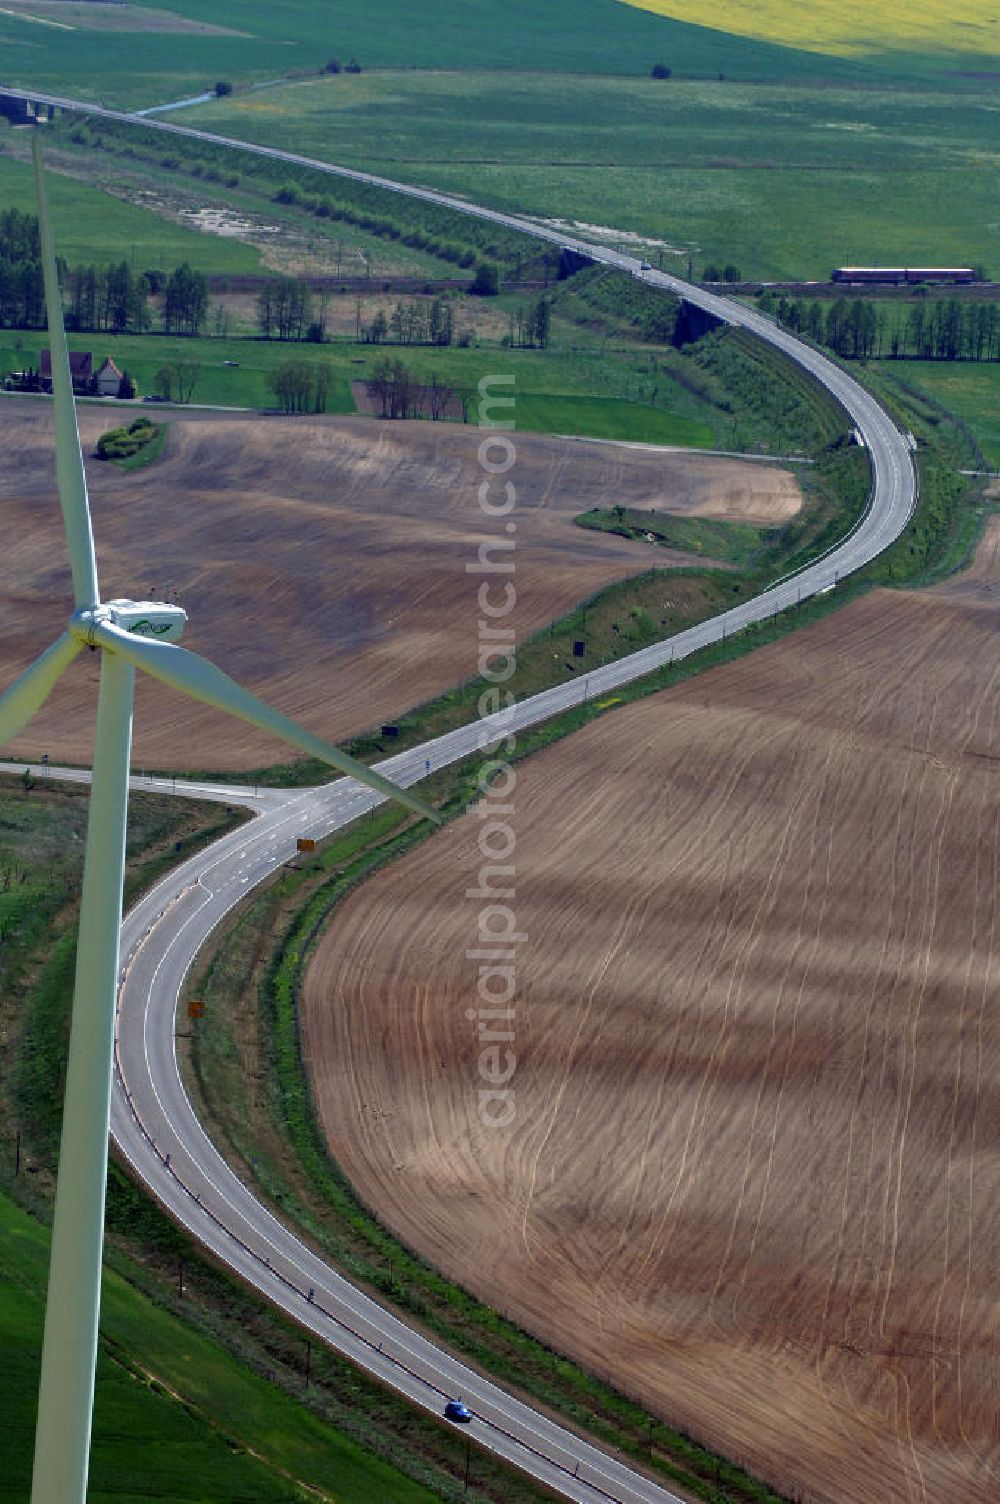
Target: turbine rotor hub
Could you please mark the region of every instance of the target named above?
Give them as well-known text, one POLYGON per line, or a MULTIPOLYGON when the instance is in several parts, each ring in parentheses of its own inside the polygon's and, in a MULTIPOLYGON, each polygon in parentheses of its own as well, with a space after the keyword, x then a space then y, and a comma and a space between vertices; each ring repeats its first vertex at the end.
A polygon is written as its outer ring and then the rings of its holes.
POLYGON ((116 599, 76 613, 70 618, 70 632, 79 640, 89 646, 95 646, 93 627, 100 625, 112 626, 133 635, 166 642, 176 642, 180 640, 187 622, 187 614, 181 607, 160 601, 135 601, 124 599, 116 599))

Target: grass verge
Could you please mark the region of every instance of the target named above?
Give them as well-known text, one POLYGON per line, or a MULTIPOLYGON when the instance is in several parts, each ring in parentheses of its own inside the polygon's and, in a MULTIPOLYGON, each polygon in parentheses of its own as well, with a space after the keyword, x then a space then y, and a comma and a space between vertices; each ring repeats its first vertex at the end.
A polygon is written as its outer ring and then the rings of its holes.
MULTIPOLYGON (((195 1329, 136 1290, 120 1273, 105 1271, 89 1494, 90 1504, 129 1504, 155 1496, 179 1504, 237 1504, 252 1498, 256 1504, 283 1504, 317 1498, 364 1504, 375 1495, 404 1504, 423 1504, 436 1496, 322 1422, 195 1329)), ((14 1501, 28 1497, 48 1258, 47 1229, 0 1193, 0 1322, 5 1354, 0 1383, 5 1422, 0 1499, 14 1501)))
POLYGON ((575 522, 585 529, 605 532, 635 540, 647 539, 667 548, 703 554, 707 557, 743 566, 752 566, 759 560, 768 530, 745 523, 716 521, 712 519, 677 517, 617 506, 611 509, 594 509, 577 517, 575 522))

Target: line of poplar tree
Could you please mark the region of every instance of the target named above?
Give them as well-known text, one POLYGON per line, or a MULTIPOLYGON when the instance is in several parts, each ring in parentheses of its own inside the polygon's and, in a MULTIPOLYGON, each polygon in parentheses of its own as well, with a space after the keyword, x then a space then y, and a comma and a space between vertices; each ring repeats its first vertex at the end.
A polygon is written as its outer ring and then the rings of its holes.
POLYGON ((283 341, 300 340, 309 336, 318 342, 323 338, 322 320, 313 321, 313 299, 308 285, 301 279, 278 276, 268 280, 262 288, 257 301, 258 324, 263 338, 283 341))
POLYGON ((760 299, 761 310, 773 314, 786 329, 806 335, 844 358, 878 358, 984 362, 1000 360, 1000 305, 992 302, 952 299, 918 301, 903 305, 860 299, 838 299, 826 304, 765 294, 760 299))
MULTIPOLYGON (((65 319, 68 329, 109 333, 142 333, 150 331, 153 321, 150 297, 163 293, 163 328, 167 334, 198 335, 204 330, 208 309, 208 284, 205 276, 184 263, 167 275, 159 269, 135 273, 127 261, 101 266, 69 266, 60 258, 58 271, 66 300, 65 319)), ((46 325, 43 278, 37 218, 14 209, 0 210, 0 328, 42 329, 46 325)))
POLYGON ((360 327, 360 338, 364 343, 410 345, 451 346, 456 337, 453 306, 448 299, 436 298, 431 302, 416 300, 397 302, 388 318, 383 310, 377 310, 372 320, 360 327))

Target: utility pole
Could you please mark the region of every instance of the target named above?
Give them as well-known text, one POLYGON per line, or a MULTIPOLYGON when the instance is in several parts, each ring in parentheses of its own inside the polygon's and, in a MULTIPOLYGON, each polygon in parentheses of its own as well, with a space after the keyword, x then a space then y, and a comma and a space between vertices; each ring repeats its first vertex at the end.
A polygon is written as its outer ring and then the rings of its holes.
POLYGON ((311 1375, 311 1342, 307 1339, 306 1344, 305 1369, 305 1386, 307 1389, 310 1385, 311 1375))

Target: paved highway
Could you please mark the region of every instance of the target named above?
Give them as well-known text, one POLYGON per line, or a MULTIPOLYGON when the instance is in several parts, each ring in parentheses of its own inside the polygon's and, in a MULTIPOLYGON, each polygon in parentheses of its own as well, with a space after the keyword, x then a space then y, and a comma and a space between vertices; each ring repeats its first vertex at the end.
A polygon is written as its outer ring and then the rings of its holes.
MULTIPOLYGON (((476 1416, 470 1431, 477 1443, 507 1459, 567 1498, 589 1504, 615 1499, 623 1504, 680 1504, 668 1490, 500 1389, 372 1301, 332 1270, 268 1211, 230 1169, 202 1129, 181 1081, 175 1042, 177 1000, 185 975, 214 928, 245 895, 294 855, 297 836, 324 837, 374 806, 378 797, 343 778, 316 790, 263 791, 158 780, 160 790, 247 804, 258 817, 191 859, 168 876, 129 913, 123 924, 112 1135, 118 1150, 157 1199, 218 1258, 306 1328, 422 1407, 439 1416, 447 1397, 461 1394, 476 1416)), ((836 364, 751 310, 661 272, 644 270, 635 259, 460 200, 288 153, 145 118, 142 126, 251 151, 390 189, 503 224, 545 241, 571 246, 673 293, 767 340, 808 370, 835 396, 867 444, 872 470, 871 502, 862 520, 841 543, 799 573, 714 619, 519 703, 497 734, 525 729, 591 697, 599 696, 828 588, 875 557, 902 532, 915 504, 915 477, 908 443, 873 397, 836 364)), ((403 785, 479 751, 485 723, 476 722, 380 763, 380 770, 403 785)), ((118 120, 134 118, 58 97, 3 90, 12 94, 118 120)))

